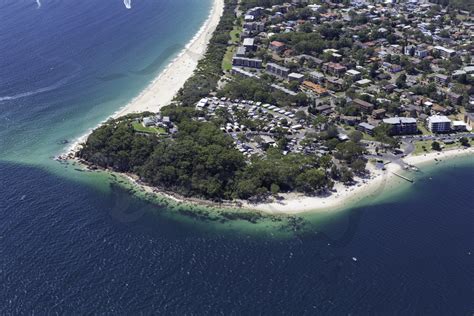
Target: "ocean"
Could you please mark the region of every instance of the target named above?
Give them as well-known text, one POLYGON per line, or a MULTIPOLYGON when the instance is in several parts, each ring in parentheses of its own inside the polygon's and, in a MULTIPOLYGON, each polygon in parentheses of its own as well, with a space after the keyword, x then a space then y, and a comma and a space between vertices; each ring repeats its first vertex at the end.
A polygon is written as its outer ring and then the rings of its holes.
POLYGON ((130 189, 106 175, 79 171, 74 165, 61 164, 51 159, 72 142, 130 101, 177 55, 204 22, 211 7, 211 1, 183 0, 131 1, 131 10, 121 0, 91 1, 6 1, 0 4, 0 314, 229 314, 316 314, 320 315, 381 314, 468 315, 474 311, 474 224, 474 158, 465 157, 421 167, 413 184, 399 182, 375 193, 371 200, 361 200, 341 211, 249 220, 237 220, 147 203, 130 193, 130 189))

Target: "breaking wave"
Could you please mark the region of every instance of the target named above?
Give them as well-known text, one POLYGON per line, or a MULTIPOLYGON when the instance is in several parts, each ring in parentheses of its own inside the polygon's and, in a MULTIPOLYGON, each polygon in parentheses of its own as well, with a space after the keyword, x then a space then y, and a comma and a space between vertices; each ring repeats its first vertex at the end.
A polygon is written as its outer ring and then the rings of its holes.
POLYGON ((123 0, 124 4, 127 9, 131 9, 131 0, 123 0))

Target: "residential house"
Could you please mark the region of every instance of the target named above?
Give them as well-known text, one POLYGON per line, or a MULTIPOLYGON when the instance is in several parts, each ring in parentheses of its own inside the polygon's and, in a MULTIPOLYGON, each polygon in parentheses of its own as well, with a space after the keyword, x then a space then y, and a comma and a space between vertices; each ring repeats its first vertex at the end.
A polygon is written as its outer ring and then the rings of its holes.
POLYGON ((325 81, 326 85, 327 88, 334 91, 339 91, 343 90, 344 86, 344 81, 341 79, 336 78, 332 77, 328 77, 325 81))
POLYGON ((321 86, 310 81, 304 81, 303 83, 303 87, 309 89, 314 95, 319 97, 324 96, 326 96, 328 93, 327 89, 326 89, 321 86))
POLYGON ((381 109, 377 109, 372 111, 372 117, 375 119, 381 119, 385 116, 386 112, 386 110, 382 108, 381 109))
POLYGON ((374 107, 374 105, 370 103, 360 99, 354 99, 352 102, 352 104, 362 112, 366 113, 370 113, 373 111, 374 107))
POLYGON ((357 124, 361 121, 361 117, 357 116, 349 116, 341 115, 340 118, 340 120, 344 123, 348 125, 353 126, 357 124))
POLYGON ((284 51, 286 47, 287 46, 283 43, 278 41, 272 41, 269 46, 270 50, 274 51, 276 53, 280 53, 284 51))
POLYGON ((447 95, 448 98, 451 103, 456 105, 460 105, 462 101, 463 97, 462 95, 453 92, 449 92, 447 95))
POLYGON ((243 41, 243 46, 248 50, 254 50, 255 46, 255 39, 253 38, 245 38, 243 41))
POLYGON ((432 76, 435 83, 441 85, 445 86, 447 85, 449 81, 449 77, 445 75, 441 74, 436 74, 432 76))
POLYGON ((304 80, 304 75, 299 73, 290 73, 288 76, 288 80, 291 81, 298 81, 296 82, 302 83, 304 80))
POLYGON ((356 70, 350 69, 351 70, 347 70, 346 75, 349 78, 353 81, 356 81, 361 79, 361 72, 360 72, 356 70))
POLYGON ((435 46, 433 49, 434 51, 439 53, 442 58, 447 59, 452 57, 456 55, 456 51, 452 49, 450 49, 440 46, 435 46))
POLYGON ((317 84, 323 84, 325 80, 325 75, 319 72, 314 71, 309 73, 309 79, 313 82, 317 84))
POLYGON ((373 135, 374 133, 375 126, 365 122, 359 123, 357 129, 368 134, 369 135, 373 135))
POLYGON ((428 50, 423 46, 419 46, 415 49, 414 54, 414 56, 420 59, 427 57, 429 54, 428 50))
POLYGON ((472 113, 467 112, 467 113, 464 114, 464 122, 469 126, 472 128, 474 128, 474 112, 472 113))
POLYGON ((339 77, 343 76, 347 70, 348 69, 344 66, 338 63, 328 62, 329 63, 324 63, 322 67, 323 71, 324 71, 328 74, 330 74, 334 76, 339 77))

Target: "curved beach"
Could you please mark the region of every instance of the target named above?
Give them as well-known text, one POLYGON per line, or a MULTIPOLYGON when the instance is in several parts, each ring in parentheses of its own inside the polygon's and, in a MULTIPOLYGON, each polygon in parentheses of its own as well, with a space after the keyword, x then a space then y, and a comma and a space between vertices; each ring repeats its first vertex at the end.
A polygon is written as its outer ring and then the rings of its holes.
MULTIPOLYGON (((104 120, 103 122, 110 118, 117 118, 128 114, 148 111, 157 112, 164 106, 170 103, 179 90, 193 73, 196 68, 199 61, 206 53, 208 45, 224 11, 224 0, 213 0, 212 10, 203 25, 192 39, 173 61, 169 63, 165 69, 136 97, 134 99, 104 120)), ((74 157, 75 153, 80 149, 81 144, 85 142, 88 137, 99 125, 89 130, 83 135, 79 137, 68 147, 66 151, 58 155, 58 159, 66 159, 74 157)))
POLYGON ((113 115, 113 117, 118 117, 132 113, 136 113, 148 111, 157 112, 162 107, 170 103, 179 90, 193 73, 199 61, 205 54, 209 43, 223 13, 224 7, 224 0, 214 0, 211 12, 204 24, 195 36, 180 54, 150 83, 148 87, 129 103, 113 115))
MULTIPOLYGON (((336 184, 335 188, 336 192, 326 197, 311 197, 296 193, 288 194, 280 194, 283 199, 277 202, 254 204, 245 203, 244 207, 269 213, 276 214, 294 214, 313 211, 331 211, 337 209, 342 209, 364 199, 371 199, 377 196, 394 185, 394 180, 399 179, 394 173, 402 172, 402 168, 398 165, 392 163, 387 165, 385 171, 370 168, 371 174, 369 179, 356 178, 358 184, 351 186, 345 186, 341 183, 336 184)), ((403 159, 405 163, 418 167, 423 164, 438 161, 457 157, 470 155, 474 157, 474 147, 463 149, 456 149, 439 152, 431 152, 423 155, 409 156, 403 159)))

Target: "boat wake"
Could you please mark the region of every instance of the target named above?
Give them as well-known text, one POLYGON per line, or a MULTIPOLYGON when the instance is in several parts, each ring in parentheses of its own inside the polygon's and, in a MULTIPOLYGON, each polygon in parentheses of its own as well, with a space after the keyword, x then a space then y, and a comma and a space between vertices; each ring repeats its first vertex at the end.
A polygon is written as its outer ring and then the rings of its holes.
POLYGON ((73 74, 60 80, 53 84, 46 87, 36 89, 31 91, 25 92, 10 96, 0 96, 0 102, 9 101, 10 101, 23 98, 28 97, 47 92, 57 89, 69 82, 71 79, 77 75, 77 72, 74 72, 73 74))
MULTIPOLYGON (((123 2, 124 4, 127 9, 131 9, 131 0, 123 0, 123 2)), ((35 0, 37 5, 38 10, 42 5, 41 0, 35 0)))

